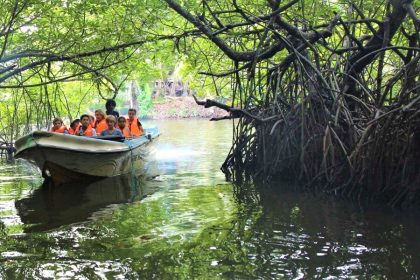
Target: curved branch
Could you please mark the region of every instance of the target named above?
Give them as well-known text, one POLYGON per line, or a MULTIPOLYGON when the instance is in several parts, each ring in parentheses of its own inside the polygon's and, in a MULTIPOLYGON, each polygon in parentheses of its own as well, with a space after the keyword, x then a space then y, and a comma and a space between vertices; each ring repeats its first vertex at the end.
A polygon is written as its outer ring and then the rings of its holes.
POLYGON ((166 36, 161 36, 157 38, 131 42, 110 47, 95 50, 86 52, 78 53, 70 55, 62 55, 48 52, 44 51, 32 51, 24 52, 12 55, 4 58, 0 60, 0 63, 2 63, 13 60, 26 57, 37 58, 44 58, 37 61, 32 62, 18 68, 14 67, 7 67, 0 70, 0 73, 5 72, 6 74, 0 77, 0 84, 17 74, 21 73, 25 71, 50 62, 65 61, 73 61, 77 59, 89 57, 97 55, 102 53, 106 53, 123 50, 133 46, 139 46, 144 44, 149 43, 155 42, 163 40, 170 40, 177 36, 173 35, 168 35, 166 36), (7 70, 12 70, 7 72, 7 70))
MULTIPOLYGON (((122 62, 128 59, 133 55, 131 53, 130 56, 124 58, 119 60, 115 61, 112 63, 105 65, 100 66, 102 67, 94 68, 85 67, 83 68, 87 70, 86 71, 80 72, 70 75, 55 79, 35 84, 28 84, 28 85, 21 83, 17 85, 0 85, 0 89, 3 88, 26 88, 37 87, 41 86, 55 83, 59 82, 63 82, 70 81, 70 79, 87 74, 94 72, 95 74, 96 72, 100 73, 99 71, 113 66, 122 62)), ((102 74, 101 75, 104 79, 106 76, 102 74)), ((108 81, 109 77, 107 80, 108 81)))
POLYGON ((375 56, 375 50, 379 49, 382 47, 386 32, 388 36, 388 41, 391 40, 394 35, 402 23, 406 15, 406 11, 398 6, 394 6, 394 10, 385 21, 389 21, 388 25, 382 24, 379 29, 375 32, 373 37, 368 42, 363 50, 361 50, 351 57, 350 56, 349 63, 350 67, 348 73, 352 75, 356 75, 362 71, 366 66, 372 62, 375 56))
MULTIPOLYGON (((230 115, 231 116, 222 118, 223 119, 230 119, 243 117, 247 117, 257 121, 261 123, 273 120, 278 118, 278 116, 271 116, 267 118, 263 119, 250 113, 246 110, 233 107, 227 105, 210 99, 206 99, 206 101, 199 101, 195 95, 193 95, 193 97, 197 105, 200 105, 206 107, 204 108, 217 107, 226 111, 230 113, 230 115)), ((220 120, 216 118, 211 120, 220 120)))
POLYGON ((408 14, 413 20, 415 24, 420 25, 420 18, 417 17, 416 12, 413 7, 411 3, 407 3, 403 5, 403 6, 407 12, 408 14))

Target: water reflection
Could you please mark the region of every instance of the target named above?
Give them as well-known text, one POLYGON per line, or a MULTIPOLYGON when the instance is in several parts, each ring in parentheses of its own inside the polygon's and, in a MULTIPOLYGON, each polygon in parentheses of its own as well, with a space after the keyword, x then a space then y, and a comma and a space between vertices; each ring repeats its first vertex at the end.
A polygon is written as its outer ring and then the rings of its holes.
MULTIPOLYGON (((243 193, 238 201, 244 208, 238 212, 233 228, 229 232, 230 240, 241 240, 241 245, 227 242, 228 248, 222 248, 221 251, 229 250, 240 253, 234 257, 225 255, 220 258, 220 264, 229 263, 235 260, 240 264, 249 263, 246 274, 258 277, 268 277, 293 279, 317 278, 342 279, 346 278, 405 279, 416 279, 420 274, 420 245, 419 240, 420 224, 418 223, 419 213, 404 213, 376 206, 371 206, 364 209, 347 201, 341 201, 334 198, 299 192, 283 187, 280 191, 277 185, 275 189, 264 189, 245 199, 243 193)), ((234 276, 240 277, 241 273, 234 276)))
POLYGON ((364 209, 347 202, 286 189, 284 185, 273 185, 273 189, 256 190, 253 186, 233 186, 224 182, 224 177, 219 168, 230 146, 231 127, 227 124, 187 120, 160 123, 162 135, 157 147, 157 164, 160 171, 159 179, 142 183, 133 188, 123 187, 132 185, 127 179, 117 178, 80 188, 76 185, 66 189, 56 189, 53 193, 38 189, 40 182, 29 179, 15 179, 28 172, 14 168, 4 173, 0 167, 0 178, 8 178, 0 183, 0 220, 6 224, 6 230, 0 229, 0 278, 26 278, 145 279, 318 279, 417 279, 420 274, 419 216, 375 207, 364 209), (30 234, 19 234, 28 226, 20 224, 21 220, 33 227, 30 234), (16 216, 15 199, 20 205, 16 216))
POLYGON ((88 219, 94 212, 111 204, 119 204, 129 202, 139 201, 146 196, 151 194, 156 190, 151 181, 142 176, 133 176, 129 174, 127 175, 114 177, 101 180, 86 184, 80 183, 70 183, 56 187, 49 181, 45 181, 42 186, 34 191, 30 196, 16 201, 15 205, 21 222, 29 226, 24 227, 24 232, 41 231, 56 228, 60 226, 82 221, 88 219))

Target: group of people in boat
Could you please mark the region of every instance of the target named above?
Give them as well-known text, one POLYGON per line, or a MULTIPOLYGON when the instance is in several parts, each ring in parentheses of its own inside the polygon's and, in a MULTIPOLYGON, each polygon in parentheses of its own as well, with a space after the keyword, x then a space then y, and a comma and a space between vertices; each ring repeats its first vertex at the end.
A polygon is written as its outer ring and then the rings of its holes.
POLYGON ((129 138, 141 136, 144 132, 144 130, 138 118, 136 109, 132 108, 128 110, 128 117, 119 116, 119 112, 115 111, 116 103, 114 100, 110 99, 106 101, 106 112, 100 109, 95 111, 95 116, 84 114, 80 116, 80 119, 76 119, 72 121, 69 128, 65 126, 62 119, 57 117, 53 121, 53 127, 51 128, 51 132, 69 134, 88 137, 97 136, 122 136, 129 138))

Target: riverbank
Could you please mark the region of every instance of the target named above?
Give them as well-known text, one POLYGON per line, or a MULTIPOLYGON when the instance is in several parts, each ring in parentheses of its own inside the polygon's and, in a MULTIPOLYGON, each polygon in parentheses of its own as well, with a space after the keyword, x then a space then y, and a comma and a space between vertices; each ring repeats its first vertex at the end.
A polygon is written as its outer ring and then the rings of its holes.
POLYGON ((151 113, 146 116, 148 118, 157 120, 164 119, 172 119, 195 118, 215 118, 225 116, 227 115, 227 112, 218 108, 214 107, 209 108, 205 108, 196 104, 192 96, 180 97, 171 97, 169 96, 162 99, 154 101, 153 106, 151 113))

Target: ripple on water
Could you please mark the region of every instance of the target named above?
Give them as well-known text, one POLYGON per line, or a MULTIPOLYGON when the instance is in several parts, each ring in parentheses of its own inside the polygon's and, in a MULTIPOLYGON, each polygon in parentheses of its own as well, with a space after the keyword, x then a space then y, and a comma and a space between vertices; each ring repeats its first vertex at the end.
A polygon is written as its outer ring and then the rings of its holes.
POLYGON ((32 167, 19 161, 14 164, 6 164, 0 165, 0 222, 6 226, 9 234, 21 233, 23 224, 17 213, 15 205, 15 200, 22 197, 29 195, 33 187, 39 185, 42 180, 40 178, 37 171, 32 167))
POLYGON ((287 191, 276 192, 268 189, 249 195, 236 193, 230 184, 224 184, 224 177, 219 168, 230 145, 231 126, 189 120, 182 122, 165 122, 160 126, 163 133, 157 148, 158 164, 162 171, 154 183, 153 191, 145 193, 141 188, 116 188, 109 192, 118 182, 107 181, 102 185, 90 185, 84 193, 80 188, 74 194, 57 191, 54 195, 46 196, 39 192, 31 193, 32 186, 39 187, 40 183, 30 185, 31 177, 20 177, 24 172, 13 167, 0 167, 0 198, 0 220, 9 228, 19 226, 14 201, 26 198, 25 203, 37 210, 32 221, 42 216, 40 223, 49 223, 51 227, 40 227, 28 234, 4 236, 0 230, 0 278, 10 274, 16 278, 103 279, 151 278, 172 279, 198 278, 203 279, 225 278, 234 279, 362 279, 367 278, 418 279, 420 265, 418 219, 406 219, 381 211, 362 211, 354 205, 287 191))
POLYGON ((97 261, 84 259, 72 260, 62 260, 58 259, 50 263, 42 263, 37 266, 35 270, 37 273, 33 274, 33 278, 46 279, 92 279, 92 277, 100 279, 131 279, 138 278, 139 275, 130 268, 130 262, 127 258, 124 262, 118 261, 97 261), (88 275, 90 276, 83 276, 88 275))

